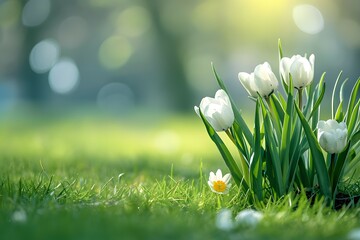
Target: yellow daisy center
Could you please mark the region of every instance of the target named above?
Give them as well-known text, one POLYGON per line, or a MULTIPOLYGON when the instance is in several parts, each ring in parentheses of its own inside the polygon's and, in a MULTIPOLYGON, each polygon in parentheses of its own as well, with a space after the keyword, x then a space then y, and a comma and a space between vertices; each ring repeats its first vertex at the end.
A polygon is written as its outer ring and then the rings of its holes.
POLYGON ((217 180, 219 181, 214 181, 213 184, 213 189, 218 192, 223 192, 225 191, 227 186, 225 182, 221 180, 217 180))

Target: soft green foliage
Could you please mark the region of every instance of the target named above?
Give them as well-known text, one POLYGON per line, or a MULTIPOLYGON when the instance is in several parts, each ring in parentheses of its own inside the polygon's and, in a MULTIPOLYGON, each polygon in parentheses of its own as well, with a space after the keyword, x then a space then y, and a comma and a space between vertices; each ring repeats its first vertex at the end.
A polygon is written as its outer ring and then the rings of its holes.
MULTIPOLYGON (((339 95, 340 101, 336 108, 335 101, 337 90, 337 86, 341 79, 341 72, 336 81, 332 96, 331 106, 322 101, 325 94, 325 72, 318 81, 306 79, 297 79, 298 88, 293 86, 293 79, 290 73, 287 82, 280 76, 285 96, 279 90, 268 96, 262 96, 258 93, 258 98, 249 97, 256 102, 254 125, 254 129, 251 131, 234 102, 230 96, 235 118, 233 126, 225 132, 239 151, 239 160, 237 165, 227 146, 202 115, 202 119, 210 136, 220 151, 237 184, 242 181, 242 186, 245 191, 249 190, 252 194, 252 201, 266 202, 270 199, 278 199, 291 192, 298 192, 304 189, 311 192, 325 196, 327 204, 336 199, 339 183, 350 177, 350 171, 356 171, 359 160, 360 145, 359 141, 360 135, 359 99, 360 77, 355 84, 347 102, 343 93, 346 80, 341 84, 339 95), (324 151, 318 139, 317 132, 317 125, 320 119, 320 112, 322 108, 332 109, 332 116, 335 121, 346 123, 348 131, 347 144, 343 150, 332 154, 324 151)), ((219 85, 224 91, 228 90, 213 66, 214 75, 219 85)), ((287 62, 297 61, 295 66, 306 63, 300 63, 308 60, 297 56, 287 62)), ((295 69, 298 76, 307 74, 303 68, 295 69)), ((279 59, 283 59, 283 51, 279 40, 279 59)), ((311 57, 313 65, 314 56, 311 57)))

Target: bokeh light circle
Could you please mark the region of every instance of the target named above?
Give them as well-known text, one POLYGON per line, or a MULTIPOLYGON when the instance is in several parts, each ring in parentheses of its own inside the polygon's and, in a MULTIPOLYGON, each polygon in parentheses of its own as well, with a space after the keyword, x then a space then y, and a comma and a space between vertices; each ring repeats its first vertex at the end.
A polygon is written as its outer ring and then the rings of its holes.
POLYGON ((49 84, 51 89, 55 92, 61 94, 65 94, 70 92, 75 89, 79 82, 79 76, 80 76, 78 68, 74 61, 70 59, 65 58, 57 62, 50 71, 49 76, 49 84))
POLYGON ((119 68, 125 64, 129 59, 133 52, 132 47, 130 43, 126 38, 119 36, 112 36, 108 38, 101 44, 99 51, 99 58, 100 62, 105 68, 110 69, 115 69, 119 68))
POLYGON ((322 31, 324 27, 324 20, 322 15, 319 9, 312 5, 306 4, 301 4, 303 5, 298 5, 294 7, 292 13, 293 19, 296 25, 299 29, 305 33, 310 34, 316 34, 322 31))
POLYGON ((45 39, 34 46, 30 53, 29 59, 29 63, 32 70, 37 73, 44 73, 50 70, 52 66, 56 63, 59 57, 60 53, 60 48, 58 44, 53 40, 49 39, 45 39))
POLYGON ((123 83, 115 82, 107 84, 100 89, 97 96, 97 103, 98 107, 104 110, 111 112, 118 113, 125 112, 131 109, 134 105, 134 94, 131 88, 127 85, 123 83))
POLYGON ((34 27, 39 25, 43 23, 48 17, 50 13, 51 4, 49 0, 29 0, 25 5, 23 9, 22 16, 22 21, 23 25, 30 27, 34 27))

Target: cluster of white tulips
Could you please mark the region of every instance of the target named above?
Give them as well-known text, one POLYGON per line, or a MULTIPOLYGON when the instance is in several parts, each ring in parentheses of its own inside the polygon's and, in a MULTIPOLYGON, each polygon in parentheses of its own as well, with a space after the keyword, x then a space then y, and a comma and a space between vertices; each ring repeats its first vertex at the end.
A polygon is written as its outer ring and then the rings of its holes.
MULTIPOLYGON (((268 198, 278 198, 291 191, 299 191, 305 188, 321 194, 330 200, 336 197, 339 183, 351 175, 350 173, 356 168, 359 161, 360 138, 359 109, 360 102, 358 98, 360 85, 360 79, 357 80, 347 102, 343 98, 344 94, 340 93, 340 102, 335 113, 332 113, 331 119, 324 121, 320 121, 320 109, 325 91, 324 73, 318 83, 314 84, 314 73, 315 57, 312 53, 309 58, 295 55, 290 58, 282 56, 282 49, 279 41, 279 81, 268 62, 257 65, 252 73, 240 72, 238 77, 242 85, 256 103, 254 122, 254 128, 250 129, 246 123, 231 97, 227 93, 226 87, 214 69, 214 73, 221 89, 216 92, 215 98, 209 97, 203 98, 199 106, 195 106, 195 111, 203 121, 210 136, 218 148, 233 177, 236 185, 252 192, 253 199, 261 201, 268 198), (217 132, 224 132, 232 141, 239 151, 239 157, 235 159, 217 132), (280 83, 283 87, 286 95, 285 98, 278 90, 280 83), (265 186, 270 186, 272 191, 265 191, 265 186), (343 106, 347 103, 347 109, 343 106)), ((221 172, 210 174, 209 185, 212 191, 223 194, 228 192, 230 175, 225 175, 226 180, 222 179, 221 172)), ((341 79, 341 74, 338 75, 333 93, 331 110, 334 109, 336 87, 341 79)))

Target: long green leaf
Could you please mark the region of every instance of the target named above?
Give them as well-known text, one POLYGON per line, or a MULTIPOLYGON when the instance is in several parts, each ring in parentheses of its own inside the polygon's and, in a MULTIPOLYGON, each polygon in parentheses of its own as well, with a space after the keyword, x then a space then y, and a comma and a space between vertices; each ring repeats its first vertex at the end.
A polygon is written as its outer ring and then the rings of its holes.
MULTIPOLYGON (((348 114, 353 110, 357 97, 358 93, 359 95, 360 81, 360 77, 359 77, 356 82, 352 90, 349 101, 348 106, 346 113, 348 114)), ((349 116, 347 116, 346 123, 348 126, 351 117, 349 116)))
POLYGON ((242 183, 246 191, 248 189, 248 185, 243 180, 243 176, 238 166, 233 158, 231 154, 222 140, 210 124, 206 119, 201 111, 199 110, 201 118, 203 122, 210 137, 216 145, 232 175, 235 182, 238 186, 242 183))
POLYGON ((344 166, 346 162, 348 152, 350 147, 350 143, 348 143, 344 150, 340 153, 339 152, 338 156, 333 174, 332 179, 332 191, 335 196, 338 184, 338 183, 342 176, 344 166))
POLYGON ((293 84, 291 76, 290 79, 289 87, 287 95, 288 95, 286 111, 285 112, 282 133, 281 138, 279 156, 280 154, 280 159, 282 166, 282 171, 283 181, 284 185, 287 185, 289 180, 288 178, 289 176, 290 158, 289 154, 290 150, 290 146, 292 129, 292 121, 294 104, 293 91, 293 84))
POLYGON ((312 106, 312 110, 308 118, 309 121, 311 118, 318 109, 323 99, 325 92, 325 88, 326 86, 324 81, 322 87, 320 87, 320 95, 317 99, 313 107, 312 106))
POLYGON ((342 71, 341 71, 338 76, 335 82, 335 83, 332 94, 331 103, 332 109, 331 107, 332 111, 332 119, 334 119, 334 108, 335 94, 337 86, 342 74, 342 71))
POLYGON ((332 199, 330 180, 328 175, 324 157, 320 146, 316 138, 304 116, 298 107, 295 105, 296 110, 300 119, 306 136, 308 141, 311 153, 314 159, 313 163, 315 167, 317 175, 317 176, 322 194, 329 199, 332 199))
POLYGON ((259 101, 258 99, 256 103, 255 116, 255 130, 254 141, 255 145, 253 151, 253 155, 252 160, 250 164, 250 170, 252 181, 253 190, 258 200, 262 200, 263 196, 262 185, 262 178, 261 169, 262 171, 261 148, 260 123, 260 119, 259 115, 260 107, 259 101))
POLYGON ((278 193, 279 196, 283 196, 285 192, 285 188, 282 180, 283 180, 282 174, 281 167, 279 152, 273 132, 273 127, 272 127, 269 115, 265 105, 261 98, 258 98, 261 105, 262 110, 265 129, 265 137, 266 149, 269 154, 271 158, 273 168, 274 172, 275 182, 272 184, 277 185, 278 193))
POLYGON ((340 102, 340 103, 337 109, 335 116, 335 120, 339 122, 342 122, 344 118, 344 114, 342 110, 343 110, 343 102, 340 102))
MULTIPOLYGON (((360 98, 352 111, 350 115, 350 120, 347 127, 348 127, 348 136, 351 136, 355 128, 356 121, 357 122, 358 122, 360 103, 360 98)), ((349 116, 349 113, 346 114, 349 116)))

